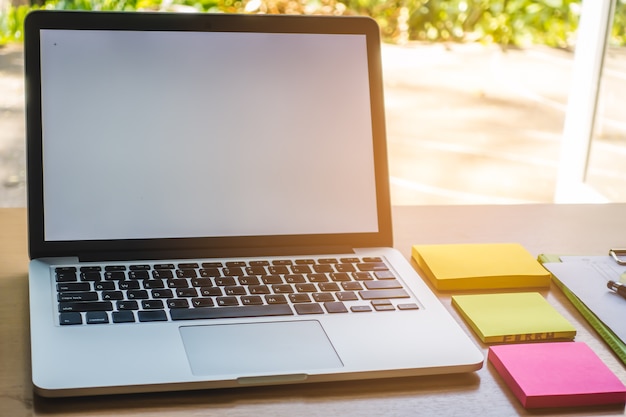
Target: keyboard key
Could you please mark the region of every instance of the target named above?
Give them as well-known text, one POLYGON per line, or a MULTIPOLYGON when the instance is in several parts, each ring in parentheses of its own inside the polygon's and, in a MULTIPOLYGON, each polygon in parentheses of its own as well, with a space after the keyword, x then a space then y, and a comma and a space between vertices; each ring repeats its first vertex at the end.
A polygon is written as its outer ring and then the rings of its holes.
POLYGON ((224 291, 225 295, 231 296, 242 295, 246 295, 247 293, 246 288, 242 286, 226 286, 228 287, 224 287, 224 291))
POLYGON ((128 275, 129 279, 134 280, 146 280, 150 278, 150 276, 148 270, 132 270, 128 272, 128 275))
POLYGON ((335 266, 335 268, 337 271, 338 272, 355 272, 356 270, 356 268, 351 264, 339 264, 335 266))
POLYGON ((370 273, 371 272, 355 272, 351 274, 353 278, 353 279, 361 281, 368 280, 372 280, 374 279, 370 273))
POLYGON ((243 276, 238 279, 240 285, 250 286, 251 285, 259 285, 260 283, 258 277, 254 276, 243 276))
POLYGON ((242 296, 240 300, 243 305, 262 305, 263 301, 261 297, 259 296, 242 296))
POLYGON ((265 316, 273 316, 294 315, 289 305, 283 304, 277 304, 275 305, 263 305, 228 307, 219 307, 184 309, 176 309, 171 311, 172 320, 203 319, 226 318, 252 317, 265 316))
POLYGON ((182 270, 189 269, 195 269, 199 268, 199 265, 196 263, 180 263, 179 265, 178 263, 178 268, 182 270))
POLYGON ((361 306, 351 306, 350 310, 353 312, 357 313, 360 312, 371 312, 372 310, 371 306, 363 305, 361 306))
POLYGON ((317 265, 313 265, 313 270, 318 273, 334 272, 334 269, 332 265, 330 264, 315 264, 317 265))
MULTIPOLYGON (((97 291, 107 291, 114 290, 116 289, 115 284, 114 282, 108 281, 101 281, 97 282, 94 282, 94 289, 97 291)), ((85 284, 89 285, 89 282, 85 284)))
POLYGON ((91 311, 86 313, 86 320, 87 324, 104 324, 109 323, 109 319, 107 313, 102 311, 91 311))
POLYGON ((312 294, 314 301, 319 302, 331 302, 335 301, 335 297, 332 293, 328 292, 329 293, 318 293, 312 294))
POLYGON ((369 290, 359 291, 359 295, 360 295, 362 299, 367 300, 386 299, 409 298, 409 294, 403 289, 390 289, 388 290, 369 290))
POLYGON ((113 310, 113 306, 111 302, 107 301, 95 301, 91 302, 63 302, 59 303, 59 313, 70 312, 78 312, 101 311, 109 311, 113 310))
POLYGON ((151 291, 152 298, 159 299, 163 299, 172 298, 173 296, 173 291, 169 289, 156 289, 151 291))
POLYGON ((287 300, 284 295, 279 294, 275 294, 273 295, 266 295, 265 297, 265 301, 269 304, 273 305, 276 304, 286 304, 287 300))
POLYGON ((191 283, 193 287, 209 287, 213 286, 213 281, 209 278, 194 278, 191 283))
POLYGON ((145 290, 130 290, 128 291, 127 292, 127 298, 132 300, 133 299, 148 299, 149 297, 148 292, 145 290))
POLYGON ((295 304, 294 307, 297 313, 301 315, 316 314, 323 314, 324 312, 322 308, 319 304, 315 303, 306 303, 304 304, 295 304))
POLYGON ((155 264, 154 267, 154 269, 163 270, 170 270, 175 269, 175 265, 173 264, 155 264))
POLYGON ((91 287, 90 283, 86 282, 69 282, 65 283, 61 283, 57 284, 57 291, 59 292, 86 291, 90 291, 91 287))
POLYGON ((80 313, 76 312, 71 312, 67 313, 61 313, 59 316, 59 321, 60 325, 73 325, 82 324, 82 316, 80 313))
POLYGON ((124 299, 124 294, 120 291, 104 291, 102 294, 102 300, 120 300, 124 299))
POLYGON ((342 272, 340 273, 331 273, 330 276, 332 280, 336 282, 351 281, 351 279, 348 273, 342 272))
POLYGON ((363 288, 361 284, 362 283, 351 281, 347 282, 342 282, 341 285, 342 289, 348 291, 355 291, 362 290, 363 288))
POLYGON ((301 283, 305 283, 306 281, 305 277, 301 274, 287 274, 289 275, 285 275, 284 280, 285 278, 285 282, 292 284, 301 283))
POLYGON ((397 306, 399 310, 414 310, 419 309, 418 305, 414 303, 406 303, 402 304, 398 304, 397 306))
POLYGON ((307 279, 308 277, 309 282, 327 282, 329 281, 328 277, 324 274, 318 273, 314 273, 312 274, 308 274, 307 279))
POLYGON ((212 299, 210 298, 193 298, 191 302, 192 307, 196 308, 201 307, 213 307, 214 303, 212 299))
POLYGON ((341 258, 340 261, 342 263, 349 263, 347 264, 354 263, 359 263, 360 261, 360 259, 356 257, 350 257, 348 258, 341 258))
POLYGON ((98 301, 98 294, 95 292, 63 292, 58 294, 58 301, 98 301))
POLYGON ((391 279, 395 279, 395 275, 390 271, 377 271, 373 273, 377 278, 382 280, 391 279))
POLYGON ((198 295, 196 288, 183 288, 181 289, 176 289, 176 293, 177 297, 183 298, 190 297, 197 297, 198 295))
POLYGON ((81 281, 86 281, 90 282, 101 281, 101 276, 100 272, 82 272, 81 275, 81 281))
POLYGON ((152 278, 157 279, 171 279, 175 276, 174 275, 172 270, 162 269, 164 270, 158 270, 158 269, 152 271, 152 278))
POLYGON ((340 262, 337 259, 333 258, 321 258, 317 260, 319 264, 336 264, 340 262))
POLYGON ((272 285, 272 291, 277 294, 284 294, 293 293, 294 291, 291 285, 289 284, 275 284, 277 285, 272 285))
POLYGON ((356 293, 352 292, 338 292, 337 294, 336 292, 337 299, 340 301, 354 301, 358 300, 356 293))
POLYGON ((321 291, 325 291, 334 292, 340 291, 340 288, 338 284, 334 282, 328 282, 324 283, 319 283, 319 288, 321 291))
POLYGON ((245 275, 242 268, 240 267, 226 267, 228 268, 223 268, 222 273, 226 276, 240 276, 245 275))
POLYGON ((402 286, 399 281, 395 280, 373 281, 368 281, 364 282, 366 289, 371 289, 369 290, 378 289, 395 289, 402 288, 402 286))
POLYGON ((207 297, 212 296, 222 296, 223 294, 221 288, 217 287, 203 287, 201 288, 200 289, 200 295, 207 297))
POLYGON ((145 289, 160 289, 165 288, 165 285, 163 281, 159 279, 149 279, 142 282, 145 289))
POLYGON ((170 308, 189 308, 189 304, 187 300, 187 299, 182 298, 184 299, 171 299, 167 300, 167 306, 170 308))
POLYGON ((364 257, 363 260, 363 262, 368 263, 378 263, 382 262, 382 259, 379 257, 364 257))
POLYGON ((121 281, 117 283, 120 290, 131 290, 140 289, 140 283, 137 281, 121 281))
POLYGON ((105 267, 105 271, 124 271, 126 270, 126 266, 124 265, 108 265, 105 267))
POLYGON ((294 274, 311 273, 312 271, 311 267, 308 265, 295 265, 291 267, 291 270, 294 274))
POLYGON ((216 268, 209 268, 205 269, 201 269, 199 272, 201 277, 217 277, 221 276, 221 272, 216 268))
POLYGON ((239 301, 238 301, 237 297, 231 297, 227 296, 225 297, 218 297, 216 298, 216 302, 218 306, 235 306, 239 305, 239 301))
POLYGON ((137 265, 132 265, 128 268, 132 271, 146 270, 150 270, 151 269, 150 265, 144 264, 139 264, 137 265))
POLYGON ((193 269, 178 269, 180 270, 176 270, 176 274, 177 278, 196 278, 197 274, 195 270, 193 269))
POLYGON ((162 300, 143 300, 141 304, 142 304, 142 308, 145 310, 152 310, 163 309, 164 305, 162 300))
POLYGON ((290 272, 287 266, 282 265, 278 265, 276 266, 272 266, 268 267, 268 272, 271 274, 289 274, 290 272))
POLYGON ((120 310, 138 310, 139 308, 137 301, 132 300, 134 301, 118 301, 117 304, 117 309, 120 310))
POLYGON ((80 269, 81 272, 99 272, 103 269, 99 266, 82 266, 80 269))
POLYGON ((250 294, 270 294, 270 288, 266 285, 252 285, 248 287, 248 290, 250 294))
MULTIPOLYGON (((152 311, 138 311, 138 318, 140 322, 166 321, 167 321, 167 316, 164 310, 156 310, 152 311)), ((188 311, 185 309, 178 310, 172 310, 172 312, 177 311, 188 311)))
POLYGON ((372 305, 376 311, 393 311, 396 309, 395 308, 391 302, 387 300, 374 300, 376 301, 372 301, 372 305))
POLYGON ((262 278, 263 283, 270 285, 271 284, 280 284, 284 283, 284 282, 280 275, 267 275, 262 278))
POLYGON ((357 268, 361 271, 383 271, 388 270, 388 268, 384 263, 380 262, 371 262, 367 263, 361 263, 357 264, 357 268))
POLYGON ((245 273, 249 275, 264 275, 267 273, 264 266, 250 266, 245 268, 245 273))
POLYGON ((237 282, 234 277, 217 277, 219 278, 215 278, 215 284, 218 286, 233 286, 237 284, 237 282))
POLYGON ((315 284, 307 283, 303 284, 296 284, 295 287, 296 291, 305 293, 308 292, 317 292, 317 288, 316 288, 315 284))
POLYGON ((112 313, 112 319, 113 323, 124 323, 135 322, 135 317, 132 311, 117 311, 112 313))
POLYGON ((344 303, 340 302, 326 302, 325 304, 324 302, 324 307, 328 312, 329 313, 347 313, 348 311, 344 303))
POLYGON ((108 271, 110 272, 105 272, 104 276, 105 280, 109 281, 113 280, 116 281, 125 280, 126 276, 125 272, 121 271, 108 271))
POLYGON ((66 271, 68 272, 57 272, 56 275, 56 282, 70 282, 77 281, 77 276, 76 272, 66 271))
POLYGON ((222 262, 206 262, 201 264, 202 268, 220 268, 223 266, 222 262))
POLYGON ((310 303, 311 299, 308 294, 304 293, 300 293, 296 294, 289 294, 289 298, 292 303, 310 303))
POLYGON ((189 282, 185 279, 181 279, 176 278, 172 279, 168 279, 167 282, 167 286, 170 288, 185 288, 189 287, 189 282))

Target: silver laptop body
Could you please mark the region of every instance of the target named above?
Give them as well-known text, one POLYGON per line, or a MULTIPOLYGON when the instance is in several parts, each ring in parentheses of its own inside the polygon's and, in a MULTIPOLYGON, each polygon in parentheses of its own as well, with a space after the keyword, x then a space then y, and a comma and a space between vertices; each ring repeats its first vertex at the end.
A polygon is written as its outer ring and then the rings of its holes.
POLYGON ((67 396, 297 383, 467 372, 481 368, 484 357, 392 243, 381 72, 379 29, 369 18, 138 13, 34 12, 26 20, 25 63, 27 95, 28 200, 30 268, 29 273, 32 376, 36 392, 45 396, 67 396))

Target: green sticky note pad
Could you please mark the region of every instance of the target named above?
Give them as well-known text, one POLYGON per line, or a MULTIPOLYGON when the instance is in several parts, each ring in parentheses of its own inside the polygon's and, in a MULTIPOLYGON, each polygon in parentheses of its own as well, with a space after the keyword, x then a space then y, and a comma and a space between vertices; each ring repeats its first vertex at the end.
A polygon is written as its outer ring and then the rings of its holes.
POLYGON ((541 294, 534 292, 524 292, 520 293, 486 294, 459 295, 452 297, 452 304, 484 343, 518 343, 565 340, 572 340, 576 334, 574 326, 549 304, 541 294))

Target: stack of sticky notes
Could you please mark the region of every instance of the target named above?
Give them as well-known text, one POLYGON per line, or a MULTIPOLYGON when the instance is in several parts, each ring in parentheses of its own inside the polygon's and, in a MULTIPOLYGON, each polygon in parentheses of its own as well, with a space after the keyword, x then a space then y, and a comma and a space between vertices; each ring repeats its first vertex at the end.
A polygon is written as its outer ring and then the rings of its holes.
POLYGON ((488 359, 524 407, 531 408, 598 405, 603 404, 624 404, 626 400, 626 387, 586 344, 578 342, 561 342, 557 343, 523 344, 500 345, 489 347, 488 359))
POLYGON ((452 296, 452 304, 484 343, 509 343, 536 342, 550 340, 572 340, 576 334, 574 326, 549 304, 541 294, 534 292, 522 292, 520 293, 503 293, 459 295, 452 296))
POLYGON ((416 245, 412 246, 412 257, 420 268, 436 288, 440 290, 461 290, 536 287, 548 287, 550 282, 550 274, 522 245, 515 243, 491 243, 489 244, 456 244, 416 245))

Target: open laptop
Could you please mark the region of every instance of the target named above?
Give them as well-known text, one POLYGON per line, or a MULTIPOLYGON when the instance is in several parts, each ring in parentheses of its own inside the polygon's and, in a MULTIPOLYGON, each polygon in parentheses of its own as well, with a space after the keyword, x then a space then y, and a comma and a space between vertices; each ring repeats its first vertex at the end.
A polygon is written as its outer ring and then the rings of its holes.
POLYGON ((392 244, 384 120, 379 29, 372 19, 364 18, 136 13, 35 12, 26 20, 25 63, 27 90, 28 201, 30 266, 29 274, 33 384, 43 396, 66 396, 331 381, 476 371, 482 366, 484 356, 392 244))

